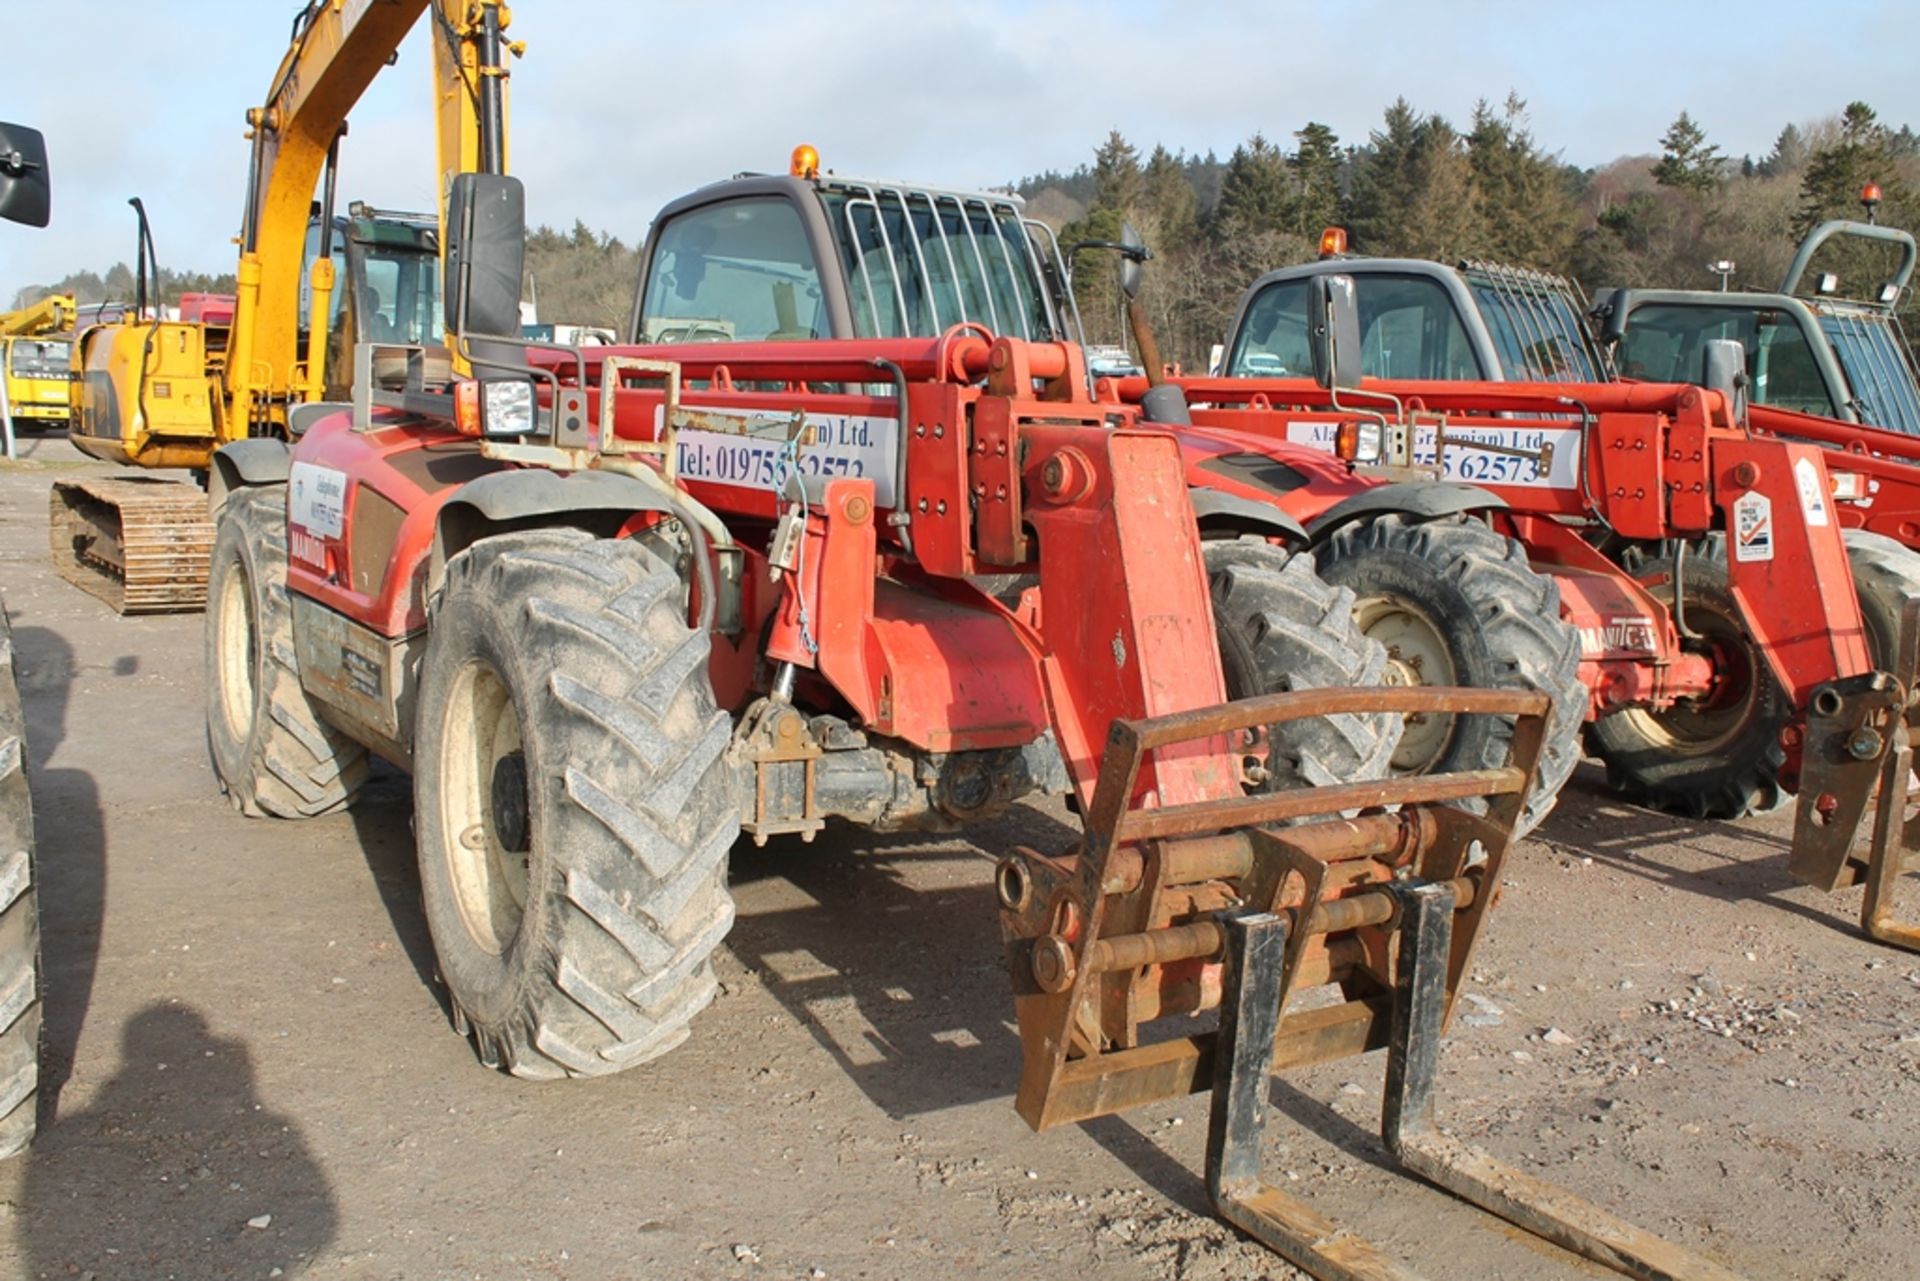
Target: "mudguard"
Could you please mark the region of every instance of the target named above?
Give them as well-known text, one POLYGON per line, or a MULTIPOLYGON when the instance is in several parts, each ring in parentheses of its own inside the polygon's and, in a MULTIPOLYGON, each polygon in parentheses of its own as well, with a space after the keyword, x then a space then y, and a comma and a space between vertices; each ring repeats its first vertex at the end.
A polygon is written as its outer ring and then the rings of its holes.
MULTIPOLYGON (((639 512, 673 513, 664 498, 640 481, 616 473, 596 470, 564 474, 539 467, 491 473, 466 483, 448 497, 439 512, 429 570, 429 592, 438 589, 448 560, 495 528, 545 517, 569 517, 590 513, 600 518, 593 525, 622 524, 626 516, 639 512)), ((578 525, 578 520, 564 519, 552 523, 578 525)))
POLYGON ((285 484, 289 478, 291 462, 291 448, 285 440, 262 437, 231 442, 213 453, 207 483, 210 515, 217 515, 228 496, 238 489, 255 486, 285 484))
POLYGON ((1471 512, 1505 509, 1510 505, 1486 489, 1457 483, 1413 481, 1381 485, 1362 491, 1343 501, 1310 522, 1306 529, 1313 542, 1319 542, 1341 526, 1369 516, 1390 513, 1398 513, 1425 520, 1471 512))
POLYGON ((1189 490, 1189 497, 1203 536, 1218 530, 1230 530, 1235 533, 1258 533, 1282 537, 1291 544, 1303 546, 1309 541, 1308 530, 1292 516, 1278 507, 1224 491, 1196 487, 1189 490))

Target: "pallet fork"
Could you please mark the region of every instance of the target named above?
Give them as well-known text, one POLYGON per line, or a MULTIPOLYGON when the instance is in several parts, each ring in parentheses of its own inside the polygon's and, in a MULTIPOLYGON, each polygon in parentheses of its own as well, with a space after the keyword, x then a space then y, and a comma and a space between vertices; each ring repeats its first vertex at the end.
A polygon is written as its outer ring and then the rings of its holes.
POLYGON ((1830 791, 1811 781, 1818 803, 1800 808, 1790 872, 1804 883, 1828 891, 1865 883, 1860 927, 1870 939, 1920 952, 1920 923, 1895 918, 1897 881, 1920 853, 1920 812, 1910 812, 1916 724, 1920 724, 1920 599, 1914 599, 1903 608, 1895 671, 1829 683, 1813 695, 1807 723, 1806 778, 1813 781, 1815 769, 1835 779, 1830 791), (1801 830, 1825 818, 1852 833, 1860 818, 1828 800, 1865 790, 1847 779, 1846 774, 1878 774, 1870 835, 1863 849, 1847 841, 1825 849, 1822 857, 1809 857, 1805 851, 1818 848, 1801 830))
POLYGON ((1533 777, 1548 712, 1545 696, 1504 691, 1410 688, 1305 691, 1113 726, 1080 850, 1060 859, 1021 849, 1001 863, 997 879, 1025 1061, 1017 1107, 1036 1130, 1211 1088, 1206 1180, 1216 1213, 1308 1273, 1332 1281, 1406 1281, 1416 1275, 1260 1176, 1269 1077, 1277 1070, 1388 1049, 1383 1129, 1388 1149, 1405 1169, 1539 1236, 1636 1278, 1731 1281, 1736 1274, 1440 1132, 1433 1100, 1441 1038, 1498 886, 1516 820, 1533 777), (1383 710, 1515 716, 1509 759, 1503 768, 1391 779, 1159 808, 1126 808, 1147 754, 1209 736, 1253 733, 1284 720, 1383 710), (1219 1004, 1219 1031, 1147 1041, 1147 1025, 1171 1013, 1192 1013, 1219 1004), (1340 987, 1341 1002, 1291 1011, 1292 994, 1332 982, 1340 987), (1484 799, 1484 814, 1449 803, 1484 799))

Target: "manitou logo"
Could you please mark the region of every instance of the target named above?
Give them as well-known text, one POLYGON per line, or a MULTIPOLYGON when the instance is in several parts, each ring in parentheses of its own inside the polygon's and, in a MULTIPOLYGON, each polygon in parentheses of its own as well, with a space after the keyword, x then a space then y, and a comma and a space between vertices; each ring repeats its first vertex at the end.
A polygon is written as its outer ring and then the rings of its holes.
POLYGON ((1602 655, 1612 653, 1652 654, 1656 649, 1652 619, 1642 616, 1617 616, 1605 620, 1601 626, 1584 626, 1579 629, 1583 651, 1586 655, 1602 655))

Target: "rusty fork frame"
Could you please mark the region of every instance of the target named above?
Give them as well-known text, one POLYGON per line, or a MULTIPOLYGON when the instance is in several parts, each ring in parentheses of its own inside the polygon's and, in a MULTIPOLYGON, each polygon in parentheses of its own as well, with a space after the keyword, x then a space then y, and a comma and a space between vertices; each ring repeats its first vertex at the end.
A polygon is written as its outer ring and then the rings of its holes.
POLYGON ((1882 672, 1833 683, 1816 692, 1809 709, 1803 788, 1815 796, 1814 806, 1801 805, 1790 872, 1805 883, 1828 891, 1865 883, 1860 927, 1873 940, 1920 952, 1920 923, 1895 919, 1897 883, 1920 849, 1920 813, 1908 814, 1914 763, 1914 729, 1920 721, 1920 599, 1908 601, 1902 615, 1897 657, 1892 678, 1882 672), (1866 805, 1866 776, 1878 775, 1871 834, 1863 850, 1851 840, 1866 805), (1842 835, 1838 842, 1829 842, 1824 857, 1810 858, 1802 852, 1816 847, 1801 829, 1828 826, 1842 835))
POLYGON ((1216 1213, 1304 1270, 1332 1281, 1408 1281, 1416 1275, 1260 1176, 1269 1077, 1280 1069, 1389 1048, 1382 1130, 1389 1150, 1406 1169, 1531 1232, 1635 1277, 1733 1281, 1734 1274, 1439 1132, 1433 1114, 1440 1041, 1487 914, 1538 759, 1550 706, 1542 694, 1448 688, 1309 690, 1112 726, 1079 852, 1057 859, 1022 850, 1002 861, 997 879, 1025 1061, 1017 1108, 1037 1130, 1212 1088, 1206 1180, 1216 1213), (1508 764, 1500 768, 1364 782, 1163 807, 1135 794, 1143 760, 1158 750, 1305 717, 1416 712, 1514 717, 1508 764), (1153 1019, 1220 1005, 1219 1031, 1146 1042, 1143 1033, 1153 1019), (1301 1012, 1286 1009, 1295 989, 1338 982, 1345 1001, 1301 1012), (1484 816, 1446 803, 1484 798, 1484 816))

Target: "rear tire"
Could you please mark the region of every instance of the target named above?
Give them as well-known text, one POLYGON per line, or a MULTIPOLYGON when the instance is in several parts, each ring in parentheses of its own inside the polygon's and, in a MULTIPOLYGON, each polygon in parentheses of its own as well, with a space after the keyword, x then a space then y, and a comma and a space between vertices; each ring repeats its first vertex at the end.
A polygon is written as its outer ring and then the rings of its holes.
POLYGON ((26 770, 24 719, 16 683, 12 637, 4 612, 0 609, 0 1159, 17 1154, 27 1148, 36 1130, 42 1011, 42 974, 36 896, 34 832, 26 770))
POLYGON ((732 722, 715 704, 707 673, 708 639, 687 624, 685 586, 670 562, 639 542, 601 540, 567 529, 488 538, 452 559, 432 616, 420 681, 414 810, 424 907, 456 1022, 486 1064, 532 1079, 602 1075, 653 1059, 678 1045, 717 990, 709 959, 735 918, 726 880, 729 850, 739 832, 738 806, 727 758, 732 722))
POLYGON ((310 818, 344 807, 367 776, 366 750, 321 720, 301 685, 287 584, 287 532, 283 486, 242 489, 221 510, 210 566, 206 622, 207 727, 210 752, 217 777, 236 808, 250 817, 310 818))
MULTIPOLYGON (((1375 686, 1385 682, 1386 652, 1361 634, 1354 623, 1352 594, 1322 582, 1309 555, 1295 554, 1259 539, 1207 542, 1203 548, 1228 696, 1235 699, 1295 690, 1375 686)), ((1400 719, 1387 713, 1341 715, 1293 722, 1269 730, 1268 777, 1259 790, 1272 791, 1386 777, 1401 727, 1400 719)))
MULTIPOLYGON (((1395 512, 1343 527, 1317 550, 1321 577, 1354 593, 1359 629, 1389 650, 1389 683, 1525 690, 1547 694, 1551 708, 1537 776, 1514 834, 1526 835, 1550 812, 1580 757, 1579 740, 1589 696, 1578 675, 1581 654, 1578 633, 1561 618, 1558 590, 1552 579, 1531 569, 1522 546, 1473 519, 1457 516, 1417 522, 1395 512)), ((1447 772, 1498 767, 1507 761, 1515 720, 1492 716, 1410 716, 1393 761, 1395 773, 1447 772)), ((1473 812, 1484 812, 1485 800, 1462 802, 1473 812)))
MULTIPOLYGON (((1730 819, 1775 808, 1784 797, 1777 776, 1786 759, 1778 735, 1792 713, 1789 702, 1745 628, 1730 588, 1725 536, 1717 533, 1692 546, 1683 565, 1685 625, 1703 639, 1682 644, 1714 648, 1732 674, 1729 690, 1705 705, 1690 699, 1660 712, 1632 707, 1604 717, 1591 727, 1592 748, 1606 762, 1609 784, 1640 804, 1697 818, 1730 819)), ((1673 604, 1673 558, 1659 555, 1629 564, 1632 573, 1663 603, 1673 604)))

